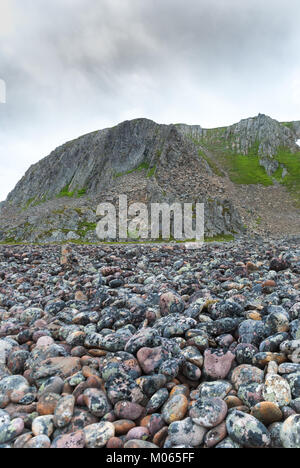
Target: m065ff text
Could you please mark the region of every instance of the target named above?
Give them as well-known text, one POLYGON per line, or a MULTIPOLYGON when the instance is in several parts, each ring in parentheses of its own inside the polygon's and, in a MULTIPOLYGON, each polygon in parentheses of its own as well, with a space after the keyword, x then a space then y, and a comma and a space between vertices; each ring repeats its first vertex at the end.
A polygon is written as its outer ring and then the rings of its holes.
POLYGON ((158 462, 159 463, 174 463, 191 462, 195 459, 195 455, 194 453, 174 452, 161 452, 157 453, 153 452, 151 454, 150 461, 154 463, 158 462))

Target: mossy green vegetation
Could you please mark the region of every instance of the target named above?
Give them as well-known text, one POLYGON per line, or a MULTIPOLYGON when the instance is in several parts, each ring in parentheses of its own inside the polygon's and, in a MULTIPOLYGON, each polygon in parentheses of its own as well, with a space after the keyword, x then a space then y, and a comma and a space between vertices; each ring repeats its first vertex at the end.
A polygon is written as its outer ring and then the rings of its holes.
POLYGON ((276 156, 276 160, 286 168, 287 174, 282 178, 283 172, 281 166, 274 175, 274 178, 281 183, 286 186, 289 191, 294 195, 296 199, 300 202, 300 152, 295 153, 291 153, 291 151, 286 148, 280 148, 276 156))
POLYGON ((205 237, 205 242, 230 242, 235 240, 235 239, 234 235, 229 235, 221 234, 223 235, 219 235, 212 237, 205 237))
MULTIPOLYGON (((85 187, 71 191, 70 192, 69 186, 70 188, 70 184, 68 184, 54 197, 57 198, 63 198, 65 197, 72 198, 74 197, 79 198, 87 194, 87 188, 85 187)), ((46 198, 45 196, 42 200, 40 200, 38 204, 43 203, 48 200, 46 198)))
POLYGON ((243 184, 247 185, 254 184, 260 184, 266 186, 274 185, 273 184, 272 178, 267 174, 265 170, 260 164, 259 160, 259 156, 249 155, 246 156, 238 154, 236 155, 228 155, 229 171, 230 177, 233 182, 239 184, 243 184))
POLYGON ((70 184, 67 184, 56 196, 56 198, 73 197, 75 192, 73 191, 69 191, 69 188, 70 184))
MULTIPOLYGON (((154 240, 141 240, 132 238, 132 240, 128 241, 103 241, 93 242, 87 241, 83 238, 87 232, 86 230, 85 233, 80 239, 74 239, 66 241, 54 242, 47 242, 47 244, 40 242, 21 242, 12 237, 6 239, 0 242, 0 245, 42 245, 40 246, 49 245, 62 245, 66 244, 89 245, 117 245, 146 244, 164 244, 185 243, 189 243, 196 242, 196 239, 182 240, 176 240, 172 237, 168 240, 162 238, 154 240)), ((234 235, 220 235, 213 237, 205 237, 204 241, 207 243, 214 242, 230 242, 235 240, 234 235)), ((40 239, 45 235, 51 235, 52 231, 47 232, 49 233, 43 233, 40 239)), ((75 232, 79 235, 79 231, 75 232)), ((69 229, 64 231, 69 232, 69 229)))
POLYGON ((155 166, 157 165, 153 166, 152 169, 151 167, 147 173, 146 177, 149 178, 150 178, 154 177, 156 170, 157 167, 155 166))
POLYGON ((252 184, 260 184, 266 186, 273 185, 273 180, 266 172, 264 168, 260 164, 260 157, 258 153, 259 147, 259 143, 255 142, 247 155, 237 154, 230 147, 230 140, 225 139, 223 134, 216 129, 215 131, 210 131, 203 142, 214 155, 216 158, 218 165, 222 166, 228 173, 230 178, 234 183, 247 185, 252 184))
POLYGON ((24 207, 26 209, 28 209, 33 202, 34 202, 35 198, 34 197, 29 199, 28 199, 24 207))
POLYGON ((28 199, 22 209, 23 211, 28 209, 29 208, 33 207, 38 206, 46 202, 47 200, 46 195, 44 195, 41 199, 37 199, 37 197, 35 197, 28 199))
POLYGON ((97 226, 97 223, 93 223, 85 221, 83 221, 79 223, 78 228, 75 232, 81 239, 84 239, 88 232, 93 231, 95 231, 97 226))
MULTIPOLYGON (((260 184, 266 186, 270 186, 274 184, 274 179, 286 186, 289 191, 300 201, 300 153, 293 153, 287 148, 280 148, 274 158, 282 165, 271 177, 267 174, 263 166, 260 165, 260 160, 262 156, 259 153, 259 141, 254 142, 247 155, 243 155, 238 153, 233 150, 233 140, 231 136, 225 133, 226 128, 207 129, 200 140, 193 140, 196 145, 206 147, 215 160, 206 156, 203 150, 199 150, 199 155, 207 161, 213 171, 217 174, 217 168, 220 167, 224 168, 233 182, 237 184, 260 184), (289 173, 282 177, 283 171, 283 166, 289 173)), ((293 122, 286 122, 282 124, 292 129, 293 122)))
MULTIPOLYGON (((118 178, 132 173, 141 171, 145 170, 148 171, 148 170, 152 171, 153 168, 152 168, 150 170, 150 166, 150 164, 146 162, 143 162, 137 167, 131 170, 124 172, 115 173, 114 176, 114 178, 118 178)), ((147 176, 148 178, 148 173, 147 176)))
POLYGON ((86 195, 87 191, 87 187, 86 189, 85 187, 81 189, 79 190, 78 190, 76 195, 78 198, 83 196, 86 195))
POLYGON ((292 130, 293 130, 294 127, 293 122, 281 122, 281 126, 282 125, 292 130))

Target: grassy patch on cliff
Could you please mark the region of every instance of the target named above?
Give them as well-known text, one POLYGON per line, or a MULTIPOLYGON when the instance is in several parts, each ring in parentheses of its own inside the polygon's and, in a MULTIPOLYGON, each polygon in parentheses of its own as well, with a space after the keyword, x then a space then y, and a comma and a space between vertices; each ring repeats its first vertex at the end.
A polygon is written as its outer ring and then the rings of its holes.
POLYGON ((219 163, 228 173, 230 178, 234 183, 247 185, 254 184, 260 184, 266 186, 274 185, 272 179, 266 172, 259 162, 260 158, 257 151, 257 145, 253 146, 248 155, 237 154, 235 153, 224 145, 224 148, 219 145, 216 150, 212 144, 210 149, 216 156, 219 163))
MULTIPOLYGON (((269 176, 260 164, 261 155, 259 153, 259 143, 257 140, 250 149, 247 155, 243 155, 235 152, 232 148, 232 138, 225 136, 224 129, 211 129, 206 132, 199 144, 204 146, 216 157, 216 162, 226 170, 233 183, 246 185, 255 184, 260 184, 266 186, 272 186, 275 178, 286 186, 290 190, 295 191, 298 185, 300 191, 300 153, 292 154, 288 149, 282 148, 274 158, 280 163, 284 165, 287 169, 289 174, 283 179, 281 179, 282 169, 279 169, 273 176, 269 176)), ((201 155, 203 158, 203 151, 201 155)))
POLYGON ((123 176, 126 175, 136 172, 146 170, 148 170, 150 166, 149 163, 143 162, 145 163, 142 163, 137 167, 131 170, 124 172, 115 173, 114 176, 114 178, 118 178, 123 176))
POLYGON ((28 199, 24 206, 23 206, 22 210, 27 210, 28 208, 38 206, 46 202, 47 201, 46 196, 45 194, 41 199, 37 199, 37 197, 35 197, 28 199))
POLYGON ((260 165, 258 156, 250 155, 245 156, 237 154, 238 155, 228 155, 229 170, 229 174, 232 181, 237 184, 243 184, 247 185, 254 184, 260 184, 266 186, 274 185, 273 184, 272 178, 266 173, 264 168, 260 165))
POLYGON ((235 240, 234 235, 228 235, 222 234, 224 235, 220 235, 213 237, 205 237, 205 242, 230 242, 235 240))
POLYGON ((282 177, 282 168, 278 169, 274 175, 274 178, 286 187, 300 204, 300 152, 296 153, 291 153, 288 149, 284 148, 280 148, 276 156, 276 160, 286 168, 289 173, 282 177))
POLYGON ((97 223, 92 223, 85 221, 83 221, 79 223, 78 228, 76 232, 76 234, 83 238, 85 237, 87 233, 91 231, 95 231, 97 226, 97 223))
POLYGON ((259 162, 260 157, 258 154, 259 142, 255 142, 255 143, 250 150, 248 155, 244 155, 236 153, 232 150, 232 138, 226 138, 225 132, 227 128, 224 127, 220 128, 206 130, 204 136, 199 140, 192 139, 196 146, 202 145, 207 148, 212 155, 212 157, 208 157, 203 150, 199 149, 199 155, 207 162, 214 174, 220 176, 224 176, 219 167, 225 168, 232 182, 238 184, 260 184, 268 186, 273 184, 272 178, 267 175, 264 169, 259 162))
POLYGON ((292 130, 293 130, 294 127, 293 122, 281 122, 281 126, 282 125, 292 130))
POLYGON ((34 197, 27 200, 23 208, 23 210, 27 210, 29 208, 41 205, 49 200, 49 201, 54 198, 66 198, 64 197, 72 198, 74 197, 79 198, 83 196, 87 193, 87 188, 83 187, 83 188, 77 190, 71 191, 69 189, 70 184, 68 184, 57 194, 52 198, 47 198, 45 194, 41 199, 37 199, 37 197, 34 197))
POLYGON ((67 197, 72 198, 74 197, 79 198, 83 196, 87 193, 87 188, 85 187, 71 191, 69 190, 70 184, 67 184, 56 196, 56 198, 62 198, 67 197))
POLYGON ((137 167, 131 170, 124 172, 115 173, 113 178, 117 178, 134 173, 134 172, 147 171, 146 176, 148 178, 150 178, 154 176, 156 169, 156 165, 152 167, 150 167, 150 164, 146 162, 143 162, 137 167))
POLYGON ((73 197, 75 192, 73 191, 69 191, 69 184, 65 186, 59 193, 59 194, 56 195, 57 198, 72 197, 73 197))

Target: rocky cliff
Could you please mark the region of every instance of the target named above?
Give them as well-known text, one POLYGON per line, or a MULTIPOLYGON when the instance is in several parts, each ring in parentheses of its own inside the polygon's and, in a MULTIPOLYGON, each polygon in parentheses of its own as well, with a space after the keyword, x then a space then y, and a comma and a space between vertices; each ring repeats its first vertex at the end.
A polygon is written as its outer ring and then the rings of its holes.
POLYGON ((298 201, 300 187, 300 149, 296 143, 300 136, 300 122, 280 123, 262 114, 228 127, 210 129, 182 124, 172 125, 160 125, 148 119, 139 119, 124 122, 115 127, 94 132, 67 143, 56 149, 48 156, 30 168, 2 205, 0 217, 1 228, 0 241, 56 242, 69 240, 86 241, 95 241, 96 208, 98 203, 108 200, 117 200, 119 194, 127 194, 129 201, 158 202, 167 201, 205 202, 206 208, 206 237, 227 236, 244 232, 246 224, 253 232, 253 220, 256 230, 263 228, 265 215, 261 216, 258 202, 250 209, 240 197, 248 197, 248 204, 253 202, 252 186, 265 191, 264 198, 276 192, 296 223, 290 230, 297 230, 297 220, 298 212, 293 203, 298 201))

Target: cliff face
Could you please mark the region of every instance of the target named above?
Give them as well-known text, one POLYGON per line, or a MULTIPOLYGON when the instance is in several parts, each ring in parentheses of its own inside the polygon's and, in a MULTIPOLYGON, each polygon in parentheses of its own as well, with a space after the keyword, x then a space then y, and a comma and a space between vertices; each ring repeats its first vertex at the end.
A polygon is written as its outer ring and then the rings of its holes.
POLYGON ((300 121, 294 121, 296 122, 292 122, 291 125, 292 130, 296 135, 299 140, 300 138, 300 121))
POLYGON ((226 138, 231 142, 231 146, 234 151, 242 154, 247 155, 256 144, 258 153, 258 155, 273 158, 281 147, 288 148, 293 152, 299 151, 295 141, 295 132, 293 128, 284 125, 265 115, 259 114, 257 117, 243 120, 227 129, 226 134, 226 138))
POLYGON ((17 204, 25 203, 32 199, 36 200, 48 200, 65 191, 70 193, 82 190, 88 193, 101 191, 112 184, 115 177, 135 169, 142 165, 150 169, 158 163, 160 156, 173 138, 176 131, 173 126, 159 125, 148 119, 139 119, 131 121, 127 121, 113 128, 103 130, 83 136, 56 149, 50 155, 31 167, 12 192, 8 195, 7 201, 17 204))
POLYGON ((244 232, 244 224, 253 225, 253 216, 262 217, 259 211, 255 212, 249 222, 249 210, 241 199, 242 187, 247 191, 247 196, 251 198, 251 187, 255 185, 259 190, 266 185, 266 197, 272 188, 282 197, 297 196, 300 183, 300 149, 296 143, 300 136, 300 122, 280 123, 263 114, 227 127, 216 129, 204 129, 197 125, 191 126, 183 124, 169 125, 160 125, 150 120, 144 119, 123 122, 115 127, 91 133, 63 145, 29 169, 2 205, 0 217, 0 241, 35 241, 42 242, 72 240, 95 241, 96 206, 101 201, 116 200, 119 194, 128 194, 129 201, 158 202, 167 201, 204 202, 206 206, 206 236, 211 237, 244 232))

